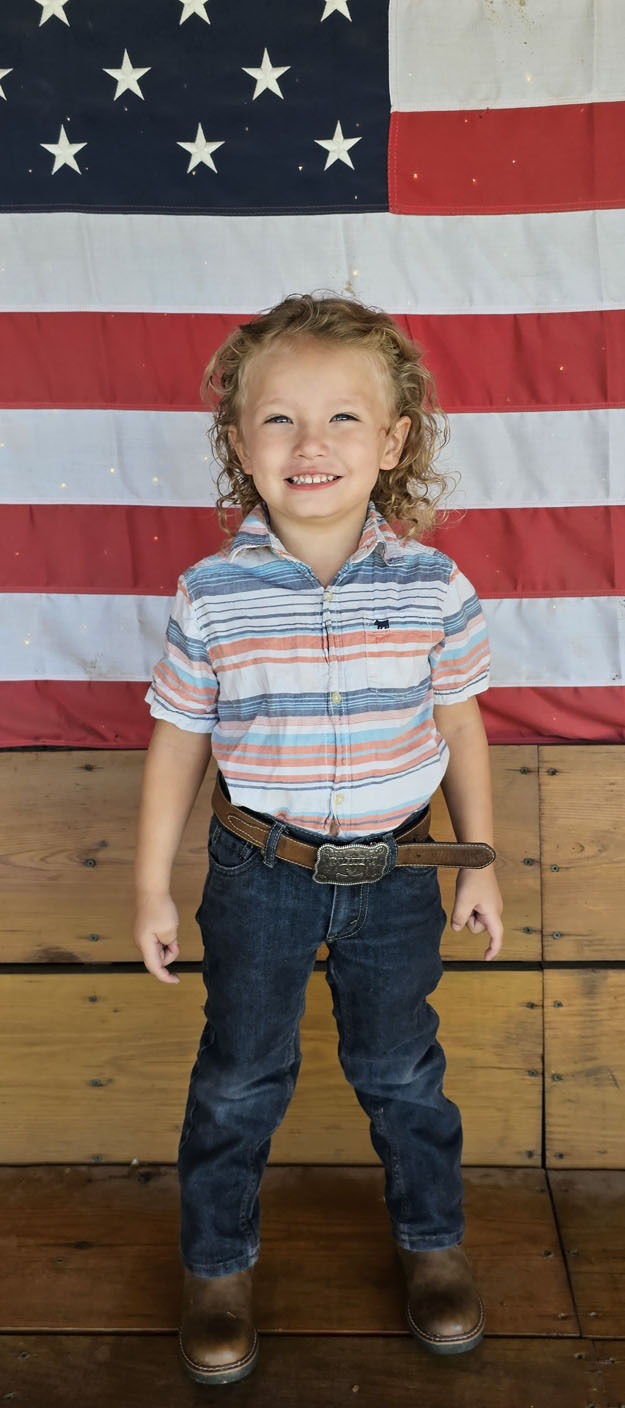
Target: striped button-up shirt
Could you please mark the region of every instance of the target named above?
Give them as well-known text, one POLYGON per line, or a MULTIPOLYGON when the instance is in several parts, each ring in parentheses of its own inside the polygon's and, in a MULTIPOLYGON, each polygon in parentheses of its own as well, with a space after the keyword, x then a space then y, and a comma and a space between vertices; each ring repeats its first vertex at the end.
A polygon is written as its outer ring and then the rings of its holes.
POLYGON ((489 653, 485 621, 473 587, 450 558, 436 549, 396 535, 370 499, 359 545, 325 588, 310 567, 289 553, 271 528, 264 500, 247 515, 230 546, 202 559, 180 575, 161 657, 145 698, 153 715, 188 731, 211 733, 211 749, 235 803, 318 833, 350 837, 391 830, 428 801, 445 774, 449 749, 434 725, 433 706, 460 702, 488 688, 489 653))

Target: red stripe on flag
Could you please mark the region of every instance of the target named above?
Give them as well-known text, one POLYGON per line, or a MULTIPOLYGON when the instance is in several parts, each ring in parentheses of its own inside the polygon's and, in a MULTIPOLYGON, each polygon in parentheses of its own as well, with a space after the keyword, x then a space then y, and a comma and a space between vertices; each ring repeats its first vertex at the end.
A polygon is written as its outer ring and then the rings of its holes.
MULTIPOLYGON (((178 575, 188 566, 221 548, 225 540, 214 508, 82 505, 5 506, 0 521, 0 570, 2 592, 39 592, 174 595, 178 575)), ((546 508, 473 510, 461 517, 455 513, 427 541, 455 560, 482 598, 625 595, 625 506, 607 507, 546 508)), ((235 514, 231 511, 230 522, 236 527, 235 514)))
MULTIPOLYGON (((199 410, 199 388, 205 364, 239 319, 239 315, 110 313, 5 313, 0 315, 0 404, 15 408, 101 408, 199 410)), ((625 309, 545 314, 394 315, 399 326, 414 340, 424 346, 426 362, 435 377, 440 402, 447 411, 503 411, 617 406, 625 404, 625 309)))
POLYGON ((561 688, 491 688, 478 700, 490 744, 609 743, 625 742, 625 686, 593 687, 561 688))
POLYGON ((446 214, 542 212, 619 207, 625 205, 625 101, 581 104, 430 112, 394 112, 391 117, 389 137, 389 200, 391 212, 408 214, 446 214))
MULTIPOLYGON (((53 681, 0 682, 0 747, 146 748, 155 723, 144 700, 148 682, 69 682, 53 681)), ((491 689, 478 699, 490 744, 546 743, 591 742, 615 743, 625 741, 625 687, 491 689)))
POLYGON ((89 505, 15 505, 4 507, 0 522, 1 591, 128 594, 169 596, 175 594, 177 577, 186 567, 220 548, 224 540, 215 508, 89 505))
POLYGON ((481 598, 513 598, 621 595, 625 592, 625 506, 607 506, 472 510, 460 518, 452 511, 447 522, 425 540, 456 561, 481 598))
POLYGON ((199 409, 200 403, 199 389, 205 366, 211 355, 241 320, 236 314, 228 315, 70 312, 35 313, 25 312, 0 314, 0 364, 2 405, 15 407, 199 409))

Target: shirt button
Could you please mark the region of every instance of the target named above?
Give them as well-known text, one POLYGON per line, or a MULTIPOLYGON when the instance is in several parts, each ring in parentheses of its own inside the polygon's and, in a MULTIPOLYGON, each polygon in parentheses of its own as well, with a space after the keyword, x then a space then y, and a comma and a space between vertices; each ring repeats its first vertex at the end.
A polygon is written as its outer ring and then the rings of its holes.
POLYGON ((333 591, 331 590, 326 590, 324 594, 324 599, 327 600, 331 600, 333 597, 333 591))
POLYGON ((335 798, 335 802, 340 805, 344 800, 344 795, 342 794, 337 794, 335 798))
POLYGON ((340 692, 334 691, 331 696, 332 702, 336 704, 341 703, 342 696, 340 692))

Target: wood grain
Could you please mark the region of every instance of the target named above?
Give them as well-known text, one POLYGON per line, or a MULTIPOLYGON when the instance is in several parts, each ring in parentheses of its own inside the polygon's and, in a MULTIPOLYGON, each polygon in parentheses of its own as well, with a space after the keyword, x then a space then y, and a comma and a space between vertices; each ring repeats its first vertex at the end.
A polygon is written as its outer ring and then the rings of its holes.
MULTIPOLYGON (((190 1072, 204 1024, 205 991, 200 974, 184 973, 178 986, 165 986, 146 973, 39 973, 35 971, 1 976, 5 1016, 0 1035, 0 1163, 175 1161, 190 1072)), ((465 1162, 525 1166, 541 1163, 541 1116, 542 978, 540 972, 498 970, 489 964, 483 971, 447 971, 430 1001, 440 1016, 439 1038, 447 1055, 445 1093, 459 1104, 463 1114, 465 1162)), ((271 1159, 276 1162, 379 1163, 369 1140, 369 1123, 339 1065, 331 996, 322 970, 311 976, 301 1031, 303 1063, 294 1098, 272 1145, 271 1159)))
MULTIPOLYGON (((5 800, 0 812, 0 877, 3 895, 3 961, 35 964, 122 962, 142 961, 132 937, 134 853, 144 751, 70 750, 66 752, 0 753, 0 794, 5 800)), ((498 870, 506 907, 506 958, 538 959, 540 955, 540 877, 539 873, 537 749, 531 747, 491 749, 497 828, 498 870)), ((183 959, 199 961, 202 955, 201 938, 193 917, 200 901, 208 861, 206 847, 216 766, 212 759, 179 848, 173 875, 173 892, 180 916, 180 940, 183 959)), ((445 958, 481 958, 486 945, 482 936, 447 931, 441 947, 445 958)), ((453 836, 440 790, 433 802, 433 835, 445 839, 453 836)), ((451 913, 455 872, 442 874, 445 909, 451 913)))
MULTIPOLYGON (((0 1168, 0 1190, 4 1212, 0 1293, 0 1327, 5 1331, 40 1329, 143 1331, 173 1330, 179 1323, 183 1273, 178 1246, 178 1187, 175 1167, 87 1167, 0 1168)), ((303 1167, 267 1168, 261 1188, 261 1253, 253 1277, 258 1330, 274 1334, 405 1334, 403 1277, 383 1199, 384 1177, 382 1169, 303 1167)), ((469 1169, 464 1176, 466 1229, 464 1246, 485 1303, 489 1334, 577 1336, 579 1332, 543 1170, 469 1169)))
MULTIPOLYGON (((407 1335, 399 1337, 263 1336, 257 1368, 249 1378, 225 1391, 243 1408, 299 1408, 312 1403, 318 1408, 355 1404, 362 1408, 414 1408, 415 1403, 435 1408, 549 1408, 613 1408, 623 1401, 624 1382, 621 1359, 618 1381, 613 1369, 603 1371, 607 1350, 621 1347, 566 1340, 525 1338, 485 1338, 473 1353, 438 1361, 407 1335), (602 1384, 612 1372, 613 1394, 607 1398, 602 1384)), ((192 1384, 180 1366, 175 1335, 55 1335, 3 1336, 0 1342, 0 1370, 4 1384, 22 1408, 107 1408, 122 1403, 124 1408, 196 1408, 221 1404, 223 1390, 192 1384)))
POLYGON ((621 1170, 551 1170, 548 1177, 574 1297, 583 1334, 589 1336, 615 1336, 625 1339, 625 1172, 621 1170))
POLYGON ((597 1373, 605 1395, 605 1399, 599 1399, 598 1403, 609 1405, 617 1405, 622 1408, 625 1403, 625 1345, 622 1340, 603 1340, 591 1342, 594 1347, 596 1354, 597 1373))
POLYGON ((625 1168, 625 1044, 623 1034, 623 1014, 625 1010, 625 971, 589 967, 582 969, 545 971, 545 1077, 546 1163, 549 1168, 625 1168))
POLYGON ((544 747, 540 749, 540 807, 541 811, 544 957, 560 961, 623 960, 623 897, 625 893, 625 850, 623 844, 625 781, 625 747, 596 745, 584 747, 544 747))

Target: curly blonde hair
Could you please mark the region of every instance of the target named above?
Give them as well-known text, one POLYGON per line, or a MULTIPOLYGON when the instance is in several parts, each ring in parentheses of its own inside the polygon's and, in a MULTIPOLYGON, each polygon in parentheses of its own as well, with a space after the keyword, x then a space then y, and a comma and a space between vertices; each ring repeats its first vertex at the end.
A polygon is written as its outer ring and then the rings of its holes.
POLYGON ((292 295, 233 330, 209 360, 201 385, 201 398, 215 413, 208 434, 216 460, 223 465, 217 479, 217 509, 220 526, 232 538, 225 512, 230 505, 241 509, 244 518, 262 500, 251 475, 244 473, 227 431, 233 425, 240 429, 243 382, 253 356, 278 338, 292 339, 303 336, 349 347, 356 346, 374 354, 387 373, 394 420, 407 415, 412 421, 397 467, 380 473, 370 495, 376 507, 389 524, 392 519, 402 524, 405 537, 414 538, 432 529, 437 519, 437 505, 449 491, 450 477, 434 471, 435 457, 449 439, 449 422, 438 404, 433 377, 422 362, 423 349, 406 337, 388 314, 355 300, 328 294, 292 295))

